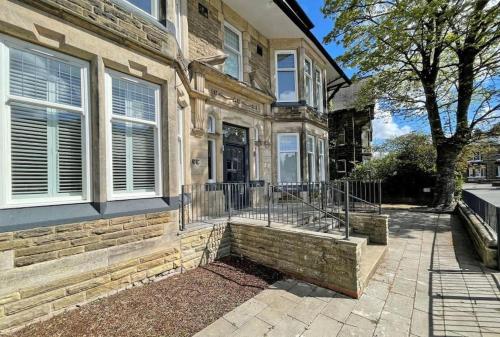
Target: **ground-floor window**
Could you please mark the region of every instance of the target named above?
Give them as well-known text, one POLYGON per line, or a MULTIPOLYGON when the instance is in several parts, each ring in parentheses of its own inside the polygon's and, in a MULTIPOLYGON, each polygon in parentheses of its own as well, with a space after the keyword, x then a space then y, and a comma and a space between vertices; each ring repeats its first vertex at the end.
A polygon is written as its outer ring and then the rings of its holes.
POLYGON ((211 183, 215 183, 216 181, 216 151, 215 140, 213 139, 209 139, 208 142, 208 182, 211 183))
POLYGON ((112 198, 144 197, 158 195, 160 191, 160 160, 159 137, 159 86, 115 71, 107 70, 107 93, 109 112, 109 156, 111 163, 110 178, 109 185, 112 198))
POLYGON ((315 182, 316 180, 316 164, 315 143, 315 137, 311 136, 307 136, 307 153, 308 165, 309 181, 311 182, 315 182))
POLYGON ((321 139, 319 139, 318 144, 319 165, 319 169, 320 181, 323 182, 327 179, 325 174, 326 170, 325 163, 326 163, 325 158, 325 140, 321 139))
POLYGON ((300 169, 299 146, 299 133, 284 133, 282 134, 278 134, 278 181, 283 183, 296 182, 300 181, 300 169))
POLYGON ((497 175, 495 176, 500 177, 500 165, 497 165, 497 175))
POLYGON ((178 105, 177 110, 177 130, 178 162, 179 186, 179 192, 181 191, 181 187, 185 184, 185 176, 184 169, 185 171, 184 158, 184 138, 183 140, 184 132, 184 109, 178 105))
POLYGON ((260 157, 259 144, 258 146, 259 140, 259 129, 257 128, 255 128, 255 173, 255 180, 259 180, 260 178, 260 157))
POLYGON ((0 39, 0 74, 5 74, 6 81, 0 87, 0 94, 5 100, 0 102, 0 200, 0 206, 20 204, 25 205, 35 205, 87 201, 90 193, 89 180, 89 114, 87 85, 88 81, 88 63, 44 48, 12 39, 0 39))

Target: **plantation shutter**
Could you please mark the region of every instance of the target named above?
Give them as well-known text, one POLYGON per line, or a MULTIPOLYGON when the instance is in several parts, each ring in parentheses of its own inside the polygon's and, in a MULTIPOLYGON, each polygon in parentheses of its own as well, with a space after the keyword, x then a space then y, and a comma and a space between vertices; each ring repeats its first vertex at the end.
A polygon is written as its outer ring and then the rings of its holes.
POLYGON ((112 77, 112 147, 113 169, 113 191, 119 193, 155 192, 156 183, 156 160, 155 156, 156 150, 156 103, 155 88, 146 84, 133 82, 117 77, 112 77), (127 118, 134 118, 133 122, 127 118))
POLYGON ((48 146, 47 135, 48 125, 46 109, 42 108, 32 108, 17 104, 11 105, 11 148, 12 182, 12 195, 17 196, 35 194, 48 194, 48 146))
POLYGON ((11 48, 9 52, 10 60, 9 85, 13 103, 10 106, 11 130, 11 173, 12 187, 11 194, 14 199, 24 199, 83 195, 84 169, 84 145, 83 118, 81 113, 64 110, 65 105, 69 110, 80 108, 83 113, 82 100, 82 85, 81 68, 50 57, 29 51, 11 48), (49 107, 51 103, 57 103, 64 107, 60 110, 49 107), (36 101, 36 105, 22 101, 26 98, 36 101))

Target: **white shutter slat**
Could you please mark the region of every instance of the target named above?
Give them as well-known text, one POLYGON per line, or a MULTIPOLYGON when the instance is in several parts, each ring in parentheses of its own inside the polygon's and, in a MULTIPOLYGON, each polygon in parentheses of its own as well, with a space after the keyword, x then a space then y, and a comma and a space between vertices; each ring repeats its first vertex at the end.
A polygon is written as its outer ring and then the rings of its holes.
POLYGON ((82 133, 81 116, 76 114, 61 112, 57 112, 58 148, 58 166, 59 170, 58 193, 82 193, 83 189, 82 144, 82 133))
POLYGON ((135 125, 132 130, 133 142, 133 180, 134 190, 139 190, 154 191, 155 185, 155 153, 154 128, 149 126, 135 125))
POLYGON ((15 95, 57 103, 80 107, 82 105, 81 90, 81 68, 64 62, 60 60, 55 60, 44 56, 13 48, 10 48, 10 93, 15 95))
POLYGON ((126 150, 126 127, 125 123, 119 122, 114 122, 112 125, 112 143, 113 149, 112 153, 113 171, 113 189, 118 192, 127 190, 127 174, 126 163, 127 159, 126 150))
POLYGON ((48 194, 48 169, 47 136, 48 122, 46 109, 30 107, 14 103, 11 107, 11 158, 12 180, 12 193, 13 197, 29 194, 48 194))

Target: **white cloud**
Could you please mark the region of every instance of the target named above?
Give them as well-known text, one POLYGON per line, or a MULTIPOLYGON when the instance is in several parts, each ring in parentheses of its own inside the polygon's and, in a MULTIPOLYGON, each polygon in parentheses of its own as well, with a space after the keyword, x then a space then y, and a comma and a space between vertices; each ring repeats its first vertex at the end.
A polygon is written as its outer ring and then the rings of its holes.
POLYGON ((383 141, 407 134, 413 131, 409 125, 403 125, 401 126, 395 122, 391 114, 390 113, 378 111, 376 109, 375 118, 373 121, 373 135, 375 141, 383 141))

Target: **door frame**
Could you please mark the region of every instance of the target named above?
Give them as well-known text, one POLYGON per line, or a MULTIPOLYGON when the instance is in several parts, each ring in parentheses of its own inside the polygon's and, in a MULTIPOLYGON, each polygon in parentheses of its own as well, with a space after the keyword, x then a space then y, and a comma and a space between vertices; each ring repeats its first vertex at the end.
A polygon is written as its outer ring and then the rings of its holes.
POLYGON ((249 181, 249 142, 250 142, 249 137, 249 128, 245 127, 235 124, 223 122, 223 132, 222 136, 223 148, 223 152, 222 156, 223 162, 223 168, 222 172, 223 176, 223 183, 230 183, 226 179, 225 151, 225 146, 228 145, 241 148, 243 149, 244 157, 244 163, 243 167, 244 171, 244 177, 245 177, 243 182, 248 183, 249 181), (247 141, 245 145, 230 142, 226 142, 224 135, 224 127, 226 125, 238 128, 244 130, 246 134, 246 139, 247 141))

